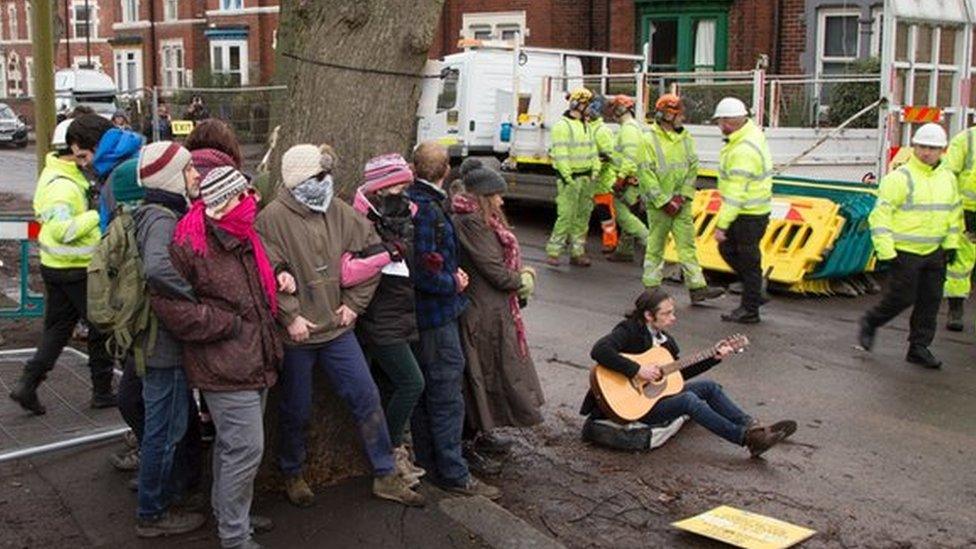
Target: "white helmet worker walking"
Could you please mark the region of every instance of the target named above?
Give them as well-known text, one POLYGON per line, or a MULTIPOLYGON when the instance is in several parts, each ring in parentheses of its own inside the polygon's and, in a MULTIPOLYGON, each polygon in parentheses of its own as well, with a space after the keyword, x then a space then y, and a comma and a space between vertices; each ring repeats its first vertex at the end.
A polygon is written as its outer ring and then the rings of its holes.
POLYGON ((916 131, 912 139, 912 145, 926 146, 936 148, 945 148, 948 144, 948 138, 946 132, 942 126, 936 123, 926 123, 916 131))
POLYGON ((728 118, 748 117, 748 111, 745 104, 739 99, 734 97, 725 97, 717 104, 712 119, 728 118))

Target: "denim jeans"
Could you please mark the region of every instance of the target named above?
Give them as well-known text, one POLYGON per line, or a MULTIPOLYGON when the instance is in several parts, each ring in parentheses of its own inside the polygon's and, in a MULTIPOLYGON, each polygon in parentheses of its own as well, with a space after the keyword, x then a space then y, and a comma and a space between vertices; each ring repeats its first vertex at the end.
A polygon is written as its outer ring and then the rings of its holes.
POLYGON ((334 339, 324 344, 305 347, 286 346, 282 373, 278 385, 280 387, 278 461, 282 473, 288 476, 300 474, 306 457, 305 430, 311 415, 313 381, 312 370, 315 364, 322 368, 336 392, 350 408, 375 476, 385 476, 395 471, 390 438, 377 387, 372 377, 359 344, 351 330, 334 339))
POLYGON ((720 384, 710 380, 695 380, 687 383, 681 393, 662 399, 641 421, 650 425, 668 423, 683 415, 688 415, 695 421, 710 431, 735 444, 742 445, 746 428, 752 418, 739 408, 724 392, 720 384))
POLYGON ((461 443, 465 412, 465 406, 462 393, 462 385, 465 363, 456 321, 440 327, 421 331, 419 340, 415 345, 415 354, 425 381, 425 388, 415 408, 411 423, 411 431, 417 464, 426 469, 434 481, 448 485, 461 486, 467 483, 469 476, 468 464, 462 455, 461 443))
POLYGON ((174 464, 177 446, 187 431, 190 395, 185 372, 181 367, 168 368, 147 368, 143 381, 143 398, 145 402, 145 425, 140 448, 140 465, 138 479, 138 517, 145 519, 156 519, 166 511, 174 496, 179 494, 183 487, 180 475, 174 475, 174 464))

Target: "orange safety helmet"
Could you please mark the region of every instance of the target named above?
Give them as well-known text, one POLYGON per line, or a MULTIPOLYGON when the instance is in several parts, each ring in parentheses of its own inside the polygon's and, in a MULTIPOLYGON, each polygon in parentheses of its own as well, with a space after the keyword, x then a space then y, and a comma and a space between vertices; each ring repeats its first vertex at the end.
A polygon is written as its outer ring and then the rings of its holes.
POLYGON ((681 98, 675 94, 668 93, 659 97, 655 104, 655 111, 664 114, 675 115, 683 113, 684 109, 681 98))
POLYGON ((609 102, 609 106, 614 109, 618 109, 622 111, 629 109, 633 109, 635 105, 635 100, 627 95, 620 94, 612 97, 609 102))

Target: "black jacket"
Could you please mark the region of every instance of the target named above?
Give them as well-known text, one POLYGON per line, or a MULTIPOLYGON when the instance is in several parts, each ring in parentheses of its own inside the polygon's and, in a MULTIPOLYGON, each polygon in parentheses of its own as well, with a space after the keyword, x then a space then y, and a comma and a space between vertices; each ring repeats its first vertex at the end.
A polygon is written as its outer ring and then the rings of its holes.
MULTIPOLYGON (((599 364, 630 377, 635 377, 641 367, 635 362, 620 355, 622 354, 640 354, 650 349, 654 344, 653 337, 645 325, 638 321, 626 319, 617 324, 611 332, 597 341, 591 351, 591 358, 599 364)), ((705 372, 721 361, 716 358, 709 358, 688 367, 681 371, 682 376, 686 380, 705 372)), ((596 405, 596 401, 591 391, 587 391, 579 414, 603 418, 603 414, 596 405)), ((679 358, 680 350, 675 340, 668 332, 662 332, 667 338, 662 345, 675 359, 679 358)))

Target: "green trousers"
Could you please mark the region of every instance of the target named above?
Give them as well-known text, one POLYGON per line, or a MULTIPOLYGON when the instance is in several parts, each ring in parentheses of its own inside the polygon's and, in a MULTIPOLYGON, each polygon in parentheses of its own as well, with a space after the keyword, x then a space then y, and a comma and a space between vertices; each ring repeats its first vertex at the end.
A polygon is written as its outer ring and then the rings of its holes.
POLYGON ((565 248, 569 245, 571 257, 579 257, 585 253, 585 244, 588 228, 589 218, 594 206, 592 198, 594 189, 591 176, 586 175, 575 176, 571 182, 566 182, 561 178, 557 178, 557 195, 556 199, 557 217, 549 240, 546 245, 546 252, 548 256, 557 257, 561 255, 565 248))
POLYGON ((660 286, 663 280, 664 252, 670 234, 674 238, 683 274, 684 283, 690 289, 698 289, 706 286, 707 284, 698 260, 695 242, 695 231, 691 209, 692 203, 688 199, 674 218, 659 209, 648 209, 647 213, 649 232, 644 262, 644 272, 642 281, 646 288, 660 286))
POLYGON ((973 270, 976 263, 976 244, 965 235, 961 240, 961 244, 957 251, 954 261, 947 266, 944 294, 945 298, 968 298, 971 288, 971 279, 973 270))
POLYGON ((616 213, 616 221, 620 231, 617 253, 623 255, 629 255, 634 253, 634 245, 637 240, 646 241, 649 233, 648 228, 644 223, 630 208, 638 202, 639 192, 637 186, 628 186, 622 193, 614 193, 614 206, 616 213))

